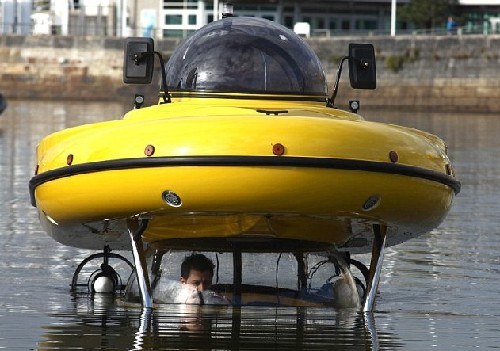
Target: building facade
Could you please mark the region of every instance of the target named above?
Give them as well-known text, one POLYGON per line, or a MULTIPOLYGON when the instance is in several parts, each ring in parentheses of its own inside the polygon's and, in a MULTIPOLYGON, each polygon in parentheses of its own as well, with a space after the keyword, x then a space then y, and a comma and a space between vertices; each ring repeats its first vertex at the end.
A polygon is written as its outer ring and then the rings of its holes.
MULTIPOLYGON (((371 34, 389 34, 391 29, 391 10, 392 0, 342 0, 308 1, 282 0, 252 1, 237 0, 233 2, 235 14, 239 16, 253 16, 266 18, 275 21, 293 29, 297 23, 307 23, 309 28, 309 35, 316 36, 371 34)), ((221 16, 222 1, 216 0, 211 1, 195 0, 161 0, 158 8, 158 1, 137 0, 137 8, 141 13, 131 13, 131 21, 134 25, 136 34, 152 34, 157 37, 184 37, 193 31, 221 16), (148 24, 144 19, 148 17, 155 18, 154 26, 148 24), (149 31, 145 32, 144 27, 149 27, 149 31)), ((463 33, 500 33, 500 0, 459 0, 458 10, 458 16, 461 20, 460 26, 463 33)), ((417 30, 412 24, 401 21, 396 21, 396 28, 399 33, 408 33, 417 30)), ((396 8, 401 7, 412 0, 396 0, 396 8)), ((442 22, 442 27, 436 29, 446 32, 446 23, 442 22)))
MULTIPOLYGON (((309 23, 310 35, 321 35, 326 36, 336 33, 365 33, 370 31, 385 32, 389 33, 391 17, 391 0, 360 0, 312 1, 308 2, 284 0, 276 1, 260 1, 256 2, 238 1, 233 3, 235 14, 239 16, 252 16, 265 18, 282 24, 292 29, 298 23, 309 23)), ((219 17, 223 7, 223 2, 219 1, 187 0, 161 0, 159 8, 139 6, 141 12, 145 11, 156 16, 155 36, 160 37, 184 36, 219 17)), ((144 30, 146 23, 142 19, 146 16, 137 13, 132 15, 139 33, 144 30), (137 20, 138 16, 142 20, 137 20)), ((408 2, 410 0, 398 0, 399 5, 408 2)), ((139 5, 144 2, 139 0, 139 5)))
MULTIPOLYGON (((220 18, 224 3, 219 0, 0 0, 0 33, 47 35, 80 35, 103 36, 145 36, 157 38, 184 37, 215 19, 220 18)), ((266 18, 282 24, 292 29, 297 28, 304 36, 317 36, 371 34, 389 34, 391 27, 391 12, 393 1, 399 8, 412 0, 328 0, 307 2, 290 0, 261 0, 255 1, 235 0, 233 4, 235 14, 239 16, 253 16, 266 18)), ((459 0, 460 26, 463 33, 485 33, 500 32, 500 0, 459 0)), ((396 21, 396 33, 406 33, 417 30, 411 23, 396 21)), ((447 29, 443 22, 443 30, 447 29)))
POLYGON ((5 33, 20 34, 25 35, 31 33, 31 24, 32 4, 32 0, 22 0, 12 1, 0 0, 0 32, 5 33))

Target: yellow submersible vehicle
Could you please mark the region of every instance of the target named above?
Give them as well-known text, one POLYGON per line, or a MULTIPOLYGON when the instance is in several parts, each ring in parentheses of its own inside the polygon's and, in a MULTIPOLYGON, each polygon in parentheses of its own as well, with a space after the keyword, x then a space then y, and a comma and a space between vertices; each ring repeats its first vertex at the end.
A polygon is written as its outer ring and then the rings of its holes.
MULTIPOLYGON (((356 89, 374 89, 376 85, 376 66, 373 46, 369 44, 350 44, 340 64, 332 95, 328 96, 325 75, 317 56, 301 37, 279 24, 259 18, 227 17, 201 28, 179 45, 165 65, 151 38, 128 38, 125 44, 124 83, 147 84, 151 82, 158 57, 161 68, 160 98, 157 105, 144 107, 141 96, 136 97, 135 107, 121 119, 69 128, 47 136, 37 147, 36 173, 29 183, 32 204, 37 208, 42 226, 57 242, 76 247, 106 251, 90 258, 104 258, 103 268, 87 280, 92 292, 97 276, 111 279, 110 292, 118 288, 117 272, 107 264, 112 255, 110 250, 132 249, 138 291, 143 307, 150 308, 155 302, 155 287, 160 275, 176 271, 177 267, 162 265, 162 259, 180 251, 204 252, 218 262, 218 277, 212 288, 232 304, 336 305, 333 290, 311 284, 320 262, 331 265, 321 283, 342 277, 354 293, 349 306, 371 311, 373 307, 385 249, 435 229, 445 218, 460 187, 449 160, 445 143, 436 136, 415 129, 367 121, 357 114, 357 101, 351 102, 350 112, 334 106, 343 62, 348 61, 350 85, 356 89), (287 265, 293 283, 279 284, 273 268, 271 284, 264 283, 255 272, 245 273, 245 269, 259 261, 258 253, 287 265), (372 253, 369 268, 350 257, 356 253, 372 253), (361 269, 363 279, 355 278, 349 269, 353 265, 361 269), (292 260, 281 259, 285 252, 292 260)), ((89 258, 76 271, 72 287, 78 286, 78 277, 89 258)))

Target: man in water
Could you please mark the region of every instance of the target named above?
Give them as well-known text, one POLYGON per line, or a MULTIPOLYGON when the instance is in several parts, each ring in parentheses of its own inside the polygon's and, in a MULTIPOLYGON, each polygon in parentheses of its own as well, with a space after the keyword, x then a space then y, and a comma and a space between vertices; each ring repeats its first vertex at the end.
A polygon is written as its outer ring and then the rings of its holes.
POLYGON ((200 293, 207 290, 212 286, 212 282, 214 271, 214 265, 212 261, 208 258, 202 254, 192 254, 185 258, 181 265, 181 276, 180 280, 182 284, 187 284, 192 286, 200 293))

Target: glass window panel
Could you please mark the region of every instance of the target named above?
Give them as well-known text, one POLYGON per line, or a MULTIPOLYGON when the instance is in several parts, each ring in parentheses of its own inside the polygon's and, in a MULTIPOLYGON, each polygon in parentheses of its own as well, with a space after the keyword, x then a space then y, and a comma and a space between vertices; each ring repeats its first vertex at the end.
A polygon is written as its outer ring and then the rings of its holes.
POLYGON ((178 25, 182 24, 182 15, 166 15, 165 18, 165 24, 170 25, 178 25))

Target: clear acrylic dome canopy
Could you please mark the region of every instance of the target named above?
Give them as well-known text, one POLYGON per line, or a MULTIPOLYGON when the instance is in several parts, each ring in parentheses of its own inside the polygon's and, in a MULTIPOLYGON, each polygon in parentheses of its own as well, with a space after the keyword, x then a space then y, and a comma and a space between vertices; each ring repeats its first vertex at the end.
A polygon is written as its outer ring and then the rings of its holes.
POLYGON ((292 31, 274 22, 260 18, 246 17, 229 17, 219 21, 213 22, 200 29, 187 39, 176 49, 166 66, 167 82, 169 91, 232 93, 283 94, 325 96, 327 91, 325 76, 318 57, 306 43, 292 31))

